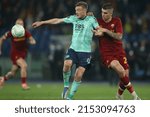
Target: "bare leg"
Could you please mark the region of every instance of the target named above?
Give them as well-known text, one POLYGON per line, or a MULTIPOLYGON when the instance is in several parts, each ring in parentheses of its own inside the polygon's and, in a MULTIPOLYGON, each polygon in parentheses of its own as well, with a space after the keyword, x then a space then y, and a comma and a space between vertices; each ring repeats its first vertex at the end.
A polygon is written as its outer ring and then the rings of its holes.
POLYGON ((26 82, 27 76, 27 64, 25 60, 21 58, 20 57, 17 61, 18 66, 20 66, 20 71, 21 69, 20 73, 21 71, 21 78, 22 84, 22 88, 26 90, 27 89, 29 89, 29 87, 26 82))
POLYGON ((4 82, 8 80, 10 78, 14 76, 15 76, 16 73, 18 69, 18 66, 17 65, 13 65, 11 69, 5 76, 1 76, 0 79, 0 87, 2 88, 4 84, 4 82))

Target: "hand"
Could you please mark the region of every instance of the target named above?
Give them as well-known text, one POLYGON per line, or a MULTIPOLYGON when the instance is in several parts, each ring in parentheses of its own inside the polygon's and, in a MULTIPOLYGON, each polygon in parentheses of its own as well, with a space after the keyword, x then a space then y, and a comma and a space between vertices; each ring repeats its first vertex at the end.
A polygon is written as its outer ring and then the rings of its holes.
POLYGON ((38 21, 36 23, 35 21, 32 25, 32 27, 36 28, 37 27, 41 26, 42 24, 42 22, 38 21))
POLYGON ((94 16, 93 12, 87 12, 87 16, 94 16))
POLYGON ((100 27, 97 29, 101 32, 106 33, 107 31, 107 29, 105 28, 100 27))
POLYGON ((104 33, 102 31, 98 30, 93 30, 94 35, 96 36, 100 36, 100 37, 104 35, 104 33))

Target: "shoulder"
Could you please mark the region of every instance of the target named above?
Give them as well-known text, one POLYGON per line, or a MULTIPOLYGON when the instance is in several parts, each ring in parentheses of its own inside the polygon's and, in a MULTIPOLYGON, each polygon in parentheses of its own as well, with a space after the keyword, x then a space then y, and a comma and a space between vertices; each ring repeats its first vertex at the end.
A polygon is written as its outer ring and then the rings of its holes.
POLYGON ((69 15, 71 16, 67 16, 66 18, 77 18, 76 15, 69 15))
POLYGON ((30 32, 29 31, 25 29, 25 34, 29 34, 30 32))
POLYGON ((113 21, 117 22, 121 22, 121 19, 118 17, 113 17, 113 21))
POLYGON ((27 30, 25 30, 25 35, 26 37, 30 37, 31 35, 31 33, 27 30))
POLYGON ((102 18, 97 18, 98 23, 99 22, 103 22, 102 18))
POLYGON ((86 16, 87 18, 92 19, 96 19, 95 16, 86 16))
POLYGON ((77 20, 77 16, 75 15, 72 15, 65 17, 64 20, 66 22, 70 21, 69 22, 71 21, 72 22, 77 20))
POLYGON ((94 17, 96 16, 85 16, 88 18, 85 18, 91 21, 96 21, 98 20, 94 17))
POLYGON ((6 37, 11 37, 12 35, 11 31, 7 31, 5 34, 6 37))

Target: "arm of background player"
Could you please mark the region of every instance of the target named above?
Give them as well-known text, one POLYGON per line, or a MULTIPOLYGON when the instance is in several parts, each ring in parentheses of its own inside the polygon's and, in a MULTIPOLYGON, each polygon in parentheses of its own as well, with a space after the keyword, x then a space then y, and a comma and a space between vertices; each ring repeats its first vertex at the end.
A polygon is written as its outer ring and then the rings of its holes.
POLYGON ((55 18, 51 19, 43 21, 38 21, 33 23, 32 26, 35 28, 45 24, 58 24, 64 22, 64 19, 62 18, 55 18))
POLYGON ((31 36, 29 38, 29 42, 31 45, 35 45, 36 44, 36 40, 31 36))

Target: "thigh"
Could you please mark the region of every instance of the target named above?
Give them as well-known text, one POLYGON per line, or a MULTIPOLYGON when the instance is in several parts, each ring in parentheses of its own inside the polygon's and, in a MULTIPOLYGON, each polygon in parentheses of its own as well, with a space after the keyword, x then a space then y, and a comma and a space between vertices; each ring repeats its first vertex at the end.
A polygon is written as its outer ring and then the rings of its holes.
POLYGON ((77 54, 73 49, 68 49, 68 52, 67 50, 66 54, 64 58, 65 60, 63 61, 70 61, 68 60, 72 61, 72 65, 73 63, 76 64, 77 64, 78 61, 77 54))
POLYGON ((129 69, 126 69, 125 72, 127 77, 129 77, 129 69))
POLYGON ((108 68, 110 68, 110 65, 113 60, 117 60, 117 59, 114 55, 108 54, 110 55, 102 55, 101 59, 104 65, 108 68))
POLYGON ((18 58, 16 62, 18 66, 23 67, 27 67, 27 63, 26 62, 23 58, 19 58, 19 60, 18 58))
POLYGON ((83 52, 78 52, 78 66, 80 66, 84 68, 88 68, 90 66, 91 62, 91 57, 92 59, 91 53, 83 52))
POLYGON ((11 71, 17 71, 19 67, 18 65, 12 65, 11 71))
POLYGON ((14 65, 17 65, 17 60, 21 58, 24 59, 26 58, 27 54, 27 52, 25 51, 20 51, 14 50, 12 51, 11 52, 11 60, 14 65))
POLYGON ((123 67, 125 70, 129 69, 129 65, 127 59, 125 55, 120 55, 122 56, 118 56, 118 59, 120 63, 123 67))

